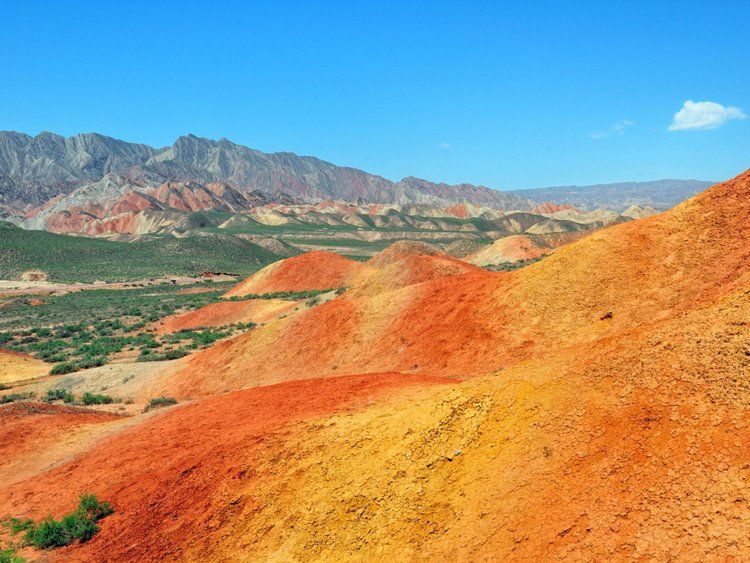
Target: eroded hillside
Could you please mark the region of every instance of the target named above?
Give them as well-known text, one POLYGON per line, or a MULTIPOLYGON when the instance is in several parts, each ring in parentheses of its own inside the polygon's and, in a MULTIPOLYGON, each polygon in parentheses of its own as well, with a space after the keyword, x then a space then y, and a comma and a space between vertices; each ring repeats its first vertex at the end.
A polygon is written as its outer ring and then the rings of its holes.
MULTIPOLYGON (((0 514, 37 518, 66 511, 78 492, 90 491, 112 502, 116 510, 92 541, 48 553, 54 560, 131 560, 528 559, 740 559, 750 552, 750 517, 746 487, 750 423, 746 318, 750 312, 750 171, 660 215, 608 227, 558 249, 539 262, 513 272, 491 272, 422 245, 401 242, 362 264, 323 253, 304 254, 261 270, 229 293, 239 298, 300 288, 332 291, 247 332, 126 382, 139 405, 158 395, 178 397, 180 405, 121 419, 86 420, 82 432, 62 425, 57 431, 74 446, 65 454, 51 442, 39 439, 32 471, 6 477, 0 500, 0 514)), ((22 441, 6 448, 2 464, 22 464, 29 456, 22 441)), ((91 370, 79 376, 81 388, 102 384, 102 373, 91 370)), ((197 310, 204 321, 246 301, 224 301, 221 310, 197 310)), ((16 426, 41 414, 15 410, 10 414, 16 426)), ((78 413, 62 412, 58 416, 77 421, 78 413)))

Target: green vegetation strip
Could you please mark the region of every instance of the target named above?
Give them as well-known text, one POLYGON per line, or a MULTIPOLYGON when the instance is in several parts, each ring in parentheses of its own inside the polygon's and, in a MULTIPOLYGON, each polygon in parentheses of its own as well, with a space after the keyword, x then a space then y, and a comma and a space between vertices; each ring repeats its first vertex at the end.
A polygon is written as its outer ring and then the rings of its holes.
POLYGON ((32 305, 22 298, 0 309, 0 346, 32 355, 54 365, 51 370, 51 375, 62 375, 106 364, 116 355, 130 350, 139 352, 138 361, 152 361, 176 359, 200 348, 204 348, 219 340, 254 327, 254 323, 237 323, 221 327, 182 331, 176 334, 159 336, 147 325, 173 314, 193 310, 218 301, 227 288, 226 284, 201 283, 186 287, 179 287, 169 284, 127 289, 86 290, 62 295, 43 296, 43 304, 32 305), (196 293, 184 293, 185 288, 209 289, 196 293))
POLYGON ((62 401, 67 404, 80 404, 88 406, 93 405, 110 404, 119 401, 107 395, 99 394, 94 394, 90 392, 84 392, 78 400, 70 391, 63 389, 49 389, 43 400, 47 402, 62 401))
POLYGON ((36 336, 46 336, 46 330, 51 330, 50 325, 62 324, 71 326, 81 323, 92 325, 104 336, 129 323, 132 331, 148 323, 182 310, 191 310, 216 301, 232 284, 205 282, 190 285, 176 286, 168 283, 150 286, 121 289, 97 289, 50 295, 24 295, 7 300, 0 310, 0 331, 30 327, 40 327, 42 331, 36 336), (208 290, 198 293, 184 293, 192 288, 208 290))
POLYGON ((68 282, 125 281, 166 276, 197 275, 205 271, 220 271, 248 275, 281 257, 245 239, 226 234, 212 234, 179 238, 163 236, 140 242, 117 242, 96 238, 68 236, 41 231, 24 230, 9 223, 0 221, 0 279, 17 279, 24 271, 37 269, 46 272, 51 281, 68 282))
MULTIPOLYGON (((222 300, 222 296, 231 285, 226 283, 203 282, 184 286, 176 286, 170 283, 122 289, 95 289, 61 294, 20 296, 7 301, 0 310, 0 347, 32 355, 51 364, 51 375, 63 375, 107 364, 120 353, 129 358, 128 352, 132 350, 135 361, 161 361, 178 359, 198 349, 207 347, 219 340, 253 328, 256 324, 240 322, 220 327, 185 330, 166 335, 157 335, 149 325, 170 315, 191 311, 222 300)), ((333 291, 341 294, 345 288, 294 292, 288 291, 232 297, 232 301, 263 299, 307 300, 309 306, 317 305, 320 295, 333 291)))
POLYGON ((328 289, 301 291, 297 292, 291 291, 283 291, 270 293, 256 294, 249 294, 241 296, 233 296, 228 299, 231 301, 239 301, 261 299, 273 299, 296 300, 304 300, 324 294, 332 291, 336 291, 338 295, 346 289, 343 288, 332 288, 328 289))

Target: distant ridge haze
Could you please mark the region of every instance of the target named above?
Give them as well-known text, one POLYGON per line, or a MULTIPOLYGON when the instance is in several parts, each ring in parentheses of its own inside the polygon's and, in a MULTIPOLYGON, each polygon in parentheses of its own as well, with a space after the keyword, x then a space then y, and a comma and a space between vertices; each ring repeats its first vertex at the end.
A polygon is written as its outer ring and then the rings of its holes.
POLYGON ((38 205, 87 184, 99 182, 106 174, 117 174, 139 185, 155 186, 167 181, 225 182, 242 191, 260 191, 276 196, 287 195, 311 201, 330 199, 351 202, 445 205, 464 202, 500 209, 528 210, 545 201, 574 205, 583 209, 605 208, 621 211, 632 205, 648 205, 658 209, 666 209, 708 187, 712 182, 692 180, 663 180, 588 186, 571 186, 505 191, 467 184, 450 185, 432 182, 409 176, 397 182, 353 168, 335 165, 315 157, 298 155, 288 152, 266 153, 223 139, 216 141, 189 134, 178 138, 171 146, 159 148, 124 141, 96 133, 88 133, 67 137, 48 132, 33 136, 22 133, 0 131, 0 203, 15 206, 38 205))

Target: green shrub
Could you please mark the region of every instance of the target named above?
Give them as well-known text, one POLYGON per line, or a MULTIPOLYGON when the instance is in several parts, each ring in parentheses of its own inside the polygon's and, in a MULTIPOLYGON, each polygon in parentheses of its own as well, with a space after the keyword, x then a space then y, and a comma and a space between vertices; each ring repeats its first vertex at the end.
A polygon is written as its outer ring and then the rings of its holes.
POLYGON ((74 372, 78 370, 77 362, 64 362, 54 366, 50 371, 51 375, 62 375, 74 372))
POLYGON ((25 538, 27 543, 39 549, 45 549, 66 546, 76 541, 85 542, 91 539, 99 530, 96 522, 114 512, 109 503, 105 502, 100 503, 94 495, 85 494, 80 497, 79 504, 76 510, 63 516, 59 521, 49 516, 37 524, 31 524, 27 529, 25 538))
POLYGON ((2 396, 0 396, 0 404, 5 404, 18 401, 22 401, 30 399, 34 397, 34 393, 30 392, 23 393, 14 393, 2 396))
POLYGON ((0 550, 0 563, 24 563, 24 559, 16 555, 13 549, 7 549, 5 550, 0 550))
POLYGON ((53 367, 50 373, 53 375, 62 375, 89 368, 103 366, 106 362, 106 357, 86 357, 82 360, 73 362, 64 362, 53 367))
POLYGON ((62 523, 49 516, 38 524, 35 524, 32 528, 27 531, 26 540, 28 543, 40 549, 64 546, 72 542, 72 538, 70 538, 62 523))
POLYGON ((157 361, 164 361, 178 359, 189 354, 189 352, 183 348, 178 348, 180 349, 169 350, 163 354, 155 354, 150 351, 142 351, 137 360, 138 362, 157 361))
POLYGON ((27 519, 12 518, 8 521, 8 525, 12 534, 14 535, 27 530, 33 525, 33 520, 26 518, 27 519))
POLYGON ((145 408, 144 412, 154 409, 172 405, 177 404, 177 400, 173 398, 169 397, 159 397, 151 399, 145 408))
POLYGON ((98 521, 103 518, 114 513, 114 509, 109 502, 99 502, 96 496, 92 494, 84 494, 80 496, 78 510, 86 513, 90 517, 98 521))
POLYGON ((68 361, 68 357, 64 354, 56 354, 46 355, 38 354, 39 358, 48 363, 63 363, 68 361))
POLYGON ((75 399, 73 395, 70 391, 63 389, 57 388, 59 389, 49 389, 46 395, 43 400, 46 402, 50 402, 58 400, 62 400, 66 403, 73 403, 75 399))
POLYGON ((81 402, 85 405, 89 405, 110 404, 114 402, 113 398, 107 395, 97 394, 93 394, 89 392, 85 392, 81 398, 81 402))
POLYGON ((183 349, 174 349, 172 350, 168 350, 164 355, 166 360, 172 360, 181 358, 187 355, 189 353, 183 349))

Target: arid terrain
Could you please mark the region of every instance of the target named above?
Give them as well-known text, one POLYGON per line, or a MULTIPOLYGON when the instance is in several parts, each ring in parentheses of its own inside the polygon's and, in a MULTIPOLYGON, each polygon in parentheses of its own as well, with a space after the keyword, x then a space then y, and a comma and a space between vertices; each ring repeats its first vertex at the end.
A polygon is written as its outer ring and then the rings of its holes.
MULTIPOLYGON (((750 170, 663 212, 593 212, 551 204, 514 214, 433 206, 432 216, 411 214, 408 207, 326 209, 332 202, 257 205, 214 227, 274 239, 274 260, 256 262, 249 276, 164 279, 132 278, 126 283, 74 286, 31 279, 0 294, 0 429, 0 546, 31 560, 59 561, 418 560, 743 560, 750 552, 749 467, 750 409, 750 170), (87 541, 41 551, 25 544, 13 523, 69 513, 85 492, 111 504, 114 512, 98 521, 99 531, 87 541), (464 237, 387 236, 402 231, 481 234, 479 244, 457 245, 464 237), (270 236, 257 225, 287 225, 285 236, 270 236), (354 239, 382 245, 352 253, 354 239)), ((150 201, 173 201, 153 191, 150 201)))

